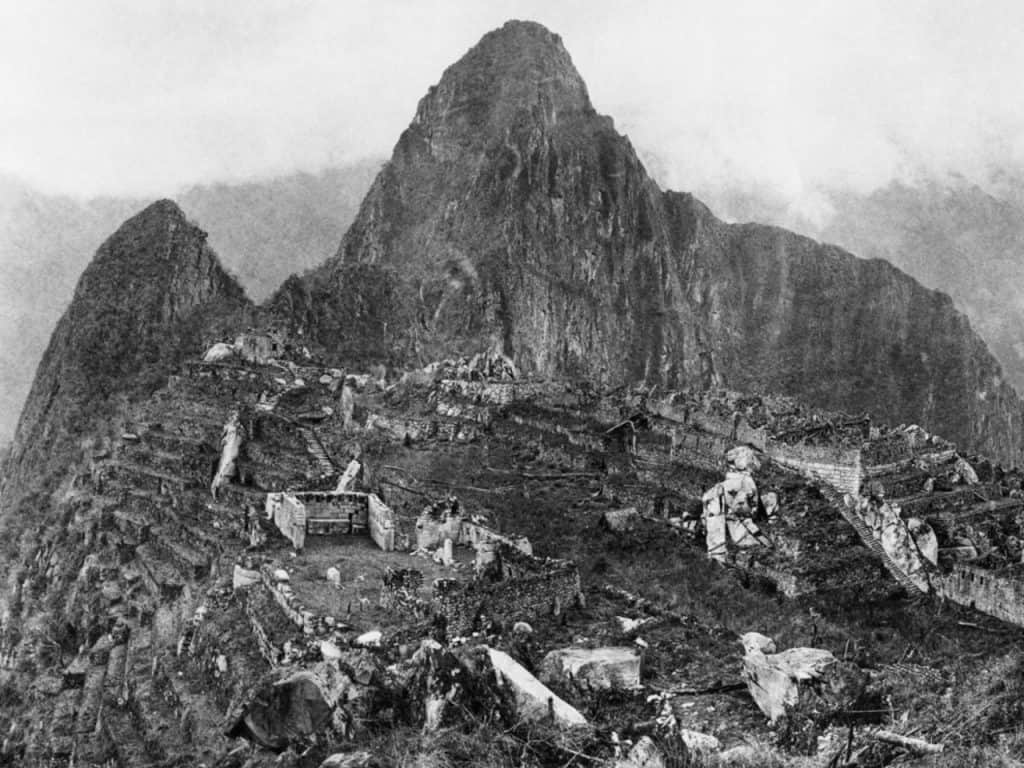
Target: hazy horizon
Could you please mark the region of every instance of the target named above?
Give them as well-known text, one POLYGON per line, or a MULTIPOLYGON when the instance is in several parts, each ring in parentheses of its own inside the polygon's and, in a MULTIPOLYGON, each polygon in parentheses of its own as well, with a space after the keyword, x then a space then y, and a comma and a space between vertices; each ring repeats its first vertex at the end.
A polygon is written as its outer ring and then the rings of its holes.
POLYGON ((312 173, 367 158, 386 157, 429 86, 485 33, 512 18, 533 18, 561 35, 599 111, 612 116, 667 186, 683 190, 748 188, 781 200, 793 215, 814 222, 828 216, 827 188, 849 188, 864 193, 894 180, 953 173, 984 184, 994 171, 1024 167, 1024 100, 1015 97, 1014 76, 1024 63, 1018 32, 1024 29, 1024 5, 993 1, 970 11, 950 2, 808 4, 736 2, 714 7, 690 2, 640 4, 511 2, 349 3, 266 1, 237 6, 192 2, 10 2, 0 10, 0 60, 12 74, 0 86, 0 170, 48 194, 152 197, 198 184, 245 182, 303 171, 312 173))

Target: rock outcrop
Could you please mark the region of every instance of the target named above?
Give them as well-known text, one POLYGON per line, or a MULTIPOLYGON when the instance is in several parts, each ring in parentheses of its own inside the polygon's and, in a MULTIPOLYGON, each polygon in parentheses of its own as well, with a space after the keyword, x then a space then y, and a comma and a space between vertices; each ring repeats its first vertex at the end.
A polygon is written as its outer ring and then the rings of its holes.
POLYGON ((641 658, 636 649, 628 647, 604 647, 600 648, 566 648, 553 651, 547 654, 541 663, 540 678, 543 682, 578 686, 586 690, 600 689, 609 690, 636 690, 641 687, 640 680, 641 658))
POLYGON ((627 138, 616 132, 611 119, 597 113, 561 39, 537 23, 511 22, 484 37, 429 90, 372 187, 335 257, 307 277, 290 279, 270 303, 274 310, 330 352, 370 360, 386 356, 421 362, 457 352, 501 351, 525 374, 584 376, 605 384, 639 381, 667 386, 723 384, 744 391, 782 391, 820 406, 867 412, 889 423, 913 422, 1004 459, 1018 456, 1022 432, 1021 403, 1003 380, 997 363, 947 296, 926 289, 884 261, 866 260, 775 227, 724 224, 691 195, 661 191, 649 177, 627 138))

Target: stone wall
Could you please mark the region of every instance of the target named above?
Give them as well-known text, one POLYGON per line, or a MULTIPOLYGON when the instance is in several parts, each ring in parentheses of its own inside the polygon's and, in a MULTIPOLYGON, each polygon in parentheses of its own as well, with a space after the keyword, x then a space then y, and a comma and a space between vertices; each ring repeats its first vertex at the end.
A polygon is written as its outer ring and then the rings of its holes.
POLYGON ((394 417, 381 414, 369 413, 365 423, 365 429, 382 431, 397 441, 420 442, 430 440, 436 440, 444 442, 471 442, 478 439, 482 433, 482 426, 476 422, 442 418, 432 419, 421 419, 394 417))
POLYGON ((494 582, 483 576, 463 585, 451 578, 434 581, 433 598, 436 611, 445 617, 448 636, 466 635, 476 630, 477 619, 492 618, 506 623, 522 620, 530 621, 545 615, 560 615, 565 608, 584 603, 578 567, 571 561, 535 558, 507 545, 498 544, 498 556, 501 562, 500 579, 494 582))
POLYGON ((423 573, 415 569, 393 569, 389 568, 383 578, 380 600, 380 605, 387 610, 399 611, 414 615, 421 611, 422 607, 419 592, 423 583, 423 573))
POLYGON ((865 466, 870 466, 896 464, 912 460, 915 455, 911 444, 906 435, 899 431, 867 441, 862 447, 862 461, 865 466))
POLYGON ((395 547, 396 528, 395 523, 395 516, 392 510, 374 494, 368 494, 367 498, 368 520, 369 533, 371 537, 380 548, 385 551, 393 551, 395 547))
POLYGON ((284 492, 267 493, 265 510, 268 518, 272 519, 278 529, 297 549, 301 549, 304 545, 307 518, 304 504, 292 494, 284 492))
POLYGON ((306 509, 307 531, 311 534, 327 535, 336 533, 353 534, 366 532, 368 525, 368 503, 366 494, 351 492, 297 492, 290 495, 302 502, 306 509))
POLYGON ((493 560, 498 545, 503 544, 527 555, 533 555, 532 545, 526 536, 506 536, 478 523, 463 520, 460 529, 460 543, 470 546, 478 553, 477 566, 482 567, 493 560))
POLYGON ((590 428, 582 425, 574 428, 558 423, 555 416, 548 418, 533 417, 519 413, 510 413, 507 418, 515 424, 532 428, 540 432, 561 436, 569 445, 593 452, 604 452, 604 440, 602 436, 594 434, 590 428))
POLYGON ((328 618, 317 613, 307 607, 298 597, 292 589, 288 581, 279 581, 275 575, 275 571, 281 571, 279 564, 273 563, 261 566, 260 571, 261 581, 267 592, 278 605, 285 616, 298 628, 306 634, 319 635, 327 634, 333 630, 332 623, 328 618))
POLYGON ((297 527, 303 525, 310 535, 368 534, 382 550, 391 551, 395 548, 395 524, 393 511, 375 495, 358 492, 286 492, 266 494, 266 514, 272 518, 282 534, 296 545, 300 547, 297 527))
POLYGON ((820 446, 790 445, 770 440, 766 450, 767 455, 779 465, 797 472, 814 481, 824 483, 843 493, 848 493, 855 496, 859 494, 862 472, 861 455, 859 450, 820 446))
POLYGON ((671 455, 675 461, 714 471, 722 469, 724 453, 735 445, 735 442, 719 435, 708 434, 689 430, 678 429, 673 432, 672 439, 671 455))
POLYGON ((440 399, 436 404, 435 411, 437 415, 451 419, 463 419, 475 422, 486 428, 490 426, 493 420, 493 413, 491 407, 440 399))
POLYGON ((438 384, 438 392, 445 395, 454 396, 481 404, 503 406, 515 402, 520 402, 546 396, 551 397, 561 396, 565 393, 566 385, 561 381, 475 381, 460 379, 443 379, 438 384))
POLYGON ((959 604, 985 613, 1018 626, 1024 626, 1024 580, 1019 568, 1007 573, 994 572, 964 563, 956 563, 949 574, 931 575, 931 584, 936 593, 959 604))

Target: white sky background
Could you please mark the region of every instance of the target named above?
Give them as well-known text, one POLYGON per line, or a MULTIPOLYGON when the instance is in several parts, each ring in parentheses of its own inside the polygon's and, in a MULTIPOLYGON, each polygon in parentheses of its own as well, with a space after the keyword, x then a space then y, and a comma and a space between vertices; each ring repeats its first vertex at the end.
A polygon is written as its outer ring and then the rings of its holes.
POLYGON ((673 188, 689 190, 741 183, 770 189, 813 218, 822 186, 849 186, 865 192, 895 177, 952 170, 979 181, 994 167, 1024 168, 1024 3, 1014 0, 909 0, 672 2, 481 0, 352 2, 109 0, 0 0, 0 169, 45 191, 77 194, 156 195, 192 183, 240 179, 321 168, 371 155, 387 156, 427 88, 484 33, 511 18, 532 18, 560 33, 600 112, 611 114, 640 150, 656 154, 660 175, 673 188))

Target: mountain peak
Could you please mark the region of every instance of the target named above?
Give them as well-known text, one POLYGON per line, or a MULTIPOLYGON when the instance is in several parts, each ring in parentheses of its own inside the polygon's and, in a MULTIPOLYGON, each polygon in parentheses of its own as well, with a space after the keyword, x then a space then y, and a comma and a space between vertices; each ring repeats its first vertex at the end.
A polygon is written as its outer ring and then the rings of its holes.
MULTIPOLYGON (((73 434, 65 424, 87 425, 98 419, 113 418, 121 396, 140 397, 159 387, 180 360, 200 347, 202 330, 247 309, 248 303, 241 287, 224 271, 201 229, 188 222, 182 210, 172 200, 159 200, 131 217, 102 245, 78 282, 73 299, 59 322, 41 362, 17 428, 9 466, 12 477, 21 477, 26 470, 72 456, 73 434)), ((5 491, 17 492, 17 481, 5 491)))
POLYGON ((157 217, 185 221, 185 214, 175 201, 166 198, 155 201, 144 209, 129 221, 139 218, 146 217, 146 218, 157 217))
POLYGON ((567 115, 593 112, 586 86, 559 36, 540 24, 530 21, 509 21, 501 27, 488 33, 458 61, 447 69, 440 80, 420 102, 413 125, 431 131, 476 133, 490 129, 502 130, 526 113, 551 125, 567 115))

